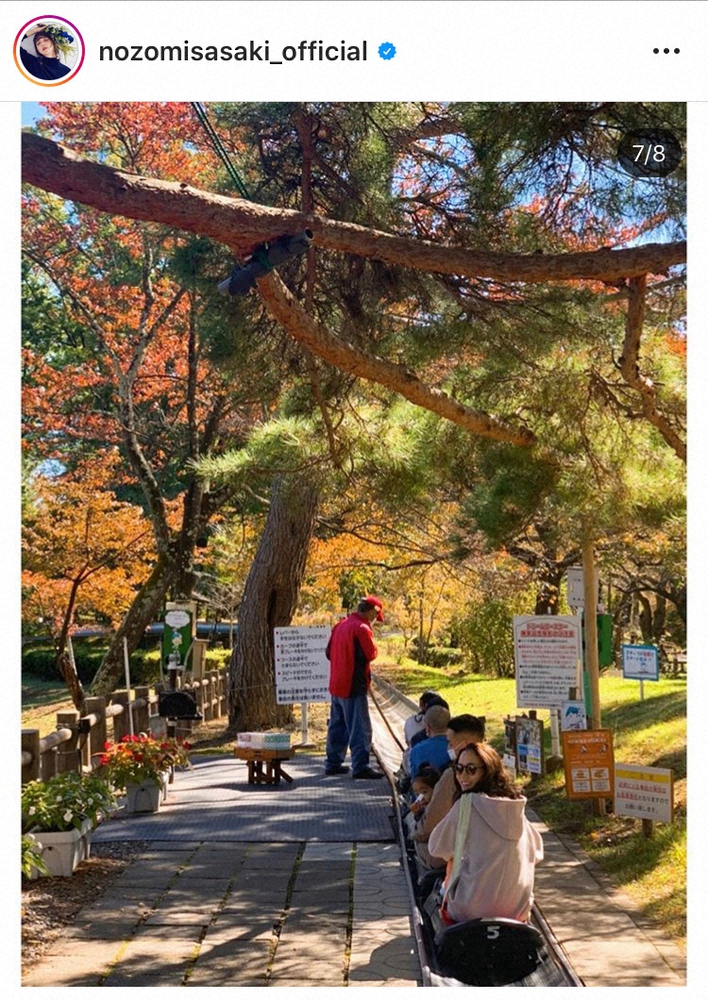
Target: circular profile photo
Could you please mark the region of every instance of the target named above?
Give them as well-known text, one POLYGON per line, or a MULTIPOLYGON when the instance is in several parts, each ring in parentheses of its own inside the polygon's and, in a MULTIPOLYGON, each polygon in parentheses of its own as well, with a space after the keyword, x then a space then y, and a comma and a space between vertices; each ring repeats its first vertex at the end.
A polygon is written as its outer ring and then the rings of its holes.
POLYGON ((25 24, 17 34, 14 47, 14 57, 18 68, 23 75, 32 82, 41 86, 55 86, 65 83, 78 73, 84 60, 84 44, 80 33, 72 23, 60 17, 50 15, 37 18, 25 24))

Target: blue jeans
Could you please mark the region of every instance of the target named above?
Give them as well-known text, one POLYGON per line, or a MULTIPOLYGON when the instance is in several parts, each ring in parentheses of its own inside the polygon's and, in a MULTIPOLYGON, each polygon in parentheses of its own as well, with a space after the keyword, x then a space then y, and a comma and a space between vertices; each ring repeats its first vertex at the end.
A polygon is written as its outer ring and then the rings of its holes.
POLYGON ((349 746, 351 753, 353 773, 357 773, 368 767, 372 735, 371 723, 369 716, 367 694, 346 698, 332 696, 326 746, 326 767, 335 767, 342 764, 349 746))

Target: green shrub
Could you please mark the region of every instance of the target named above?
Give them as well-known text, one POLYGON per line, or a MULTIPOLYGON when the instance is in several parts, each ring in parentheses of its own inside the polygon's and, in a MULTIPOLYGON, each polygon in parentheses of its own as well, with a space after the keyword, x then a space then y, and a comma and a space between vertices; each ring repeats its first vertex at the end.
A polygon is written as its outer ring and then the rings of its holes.
POLYGON ((524 596, 515 596, 508 598, 491 598, 470 604, 463 615, 456 620, 455 627, 463 651, 471 661, 474 672, 491 674, 499 678, 513 677, 514 670, 513 615, 523 613, 527 603, 524 596))
POLYGON ((232 653, 231 649, 217 648, 207 650, 206 655, 206 668, 210 670, 219 669, 228 665, 232 653))
MULTIPOLYGON (((22 654, 22 674, 52 682, 62 682, 62 677, 55 664, 56 652, 52 647, 44 645, 28 647, 22 654)), ((98 645, 90 641, 83 641, 74 643, 74 655, 79 679, 85 687, 89 687, 99 668, 108 647, 104 644, 98 645)), ((130 656, 131 684, 148 685, 156 683, 160 678, 160 649, 149 650, 137 649, 130 656)))
POLYGON ((31 781, 21 787, 21 807, 24 832, 29 833, 36 831, 64 831, 79 828, 87 818, 95 824, 115 806, 115 799, 107 782, 95 774, 82 774, 72 771, 52 776, 45 782, 39 780, 31 781))
POLYGON ((427 649, 426 661, 427 665, 438 668, 456 665, 462 661, 463 655, 461 649, 443 646, 432 646, 427 649))

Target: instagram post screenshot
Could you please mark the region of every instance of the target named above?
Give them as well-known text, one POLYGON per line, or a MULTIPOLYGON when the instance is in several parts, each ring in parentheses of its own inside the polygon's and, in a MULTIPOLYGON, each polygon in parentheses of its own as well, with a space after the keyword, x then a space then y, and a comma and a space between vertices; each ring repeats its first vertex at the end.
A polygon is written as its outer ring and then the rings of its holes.
POLYGON ((5 141, 3 300, 5 630, 10 703, 20 715, 21 764, 4 767, 6 880, 15 930, 3 952, 16 987, 370 988, 580 987, 699 991, 705 864, 702 851, 700 601, 707 595, 700 518, 707 499, 701 453, 688 455, 688 426, 700 441, 707 348, 688 332, 706 325, 708 90, 705 74, 706 4, 693 2, 417 2, 7 3, 0 114, 5 141))

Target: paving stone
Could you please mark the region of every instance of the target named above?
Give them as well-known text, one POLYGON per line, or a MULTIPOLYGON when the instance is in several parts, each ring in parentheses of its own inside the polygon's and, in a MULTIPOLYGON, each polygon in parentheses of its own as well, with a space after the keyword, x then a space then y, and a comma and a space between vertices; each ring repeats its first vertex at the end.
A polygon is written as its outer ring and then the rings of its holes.
POLYGON ((152 847, 141 854, 137 860, 133 862, 134 866, 139 869, 147 867, 155 869, 166 868, 174 868, 186 863, 198 854, 200 848, 196 845, 187 849, 168 849, 164 846, 158 849, 152 847))
POLYGON ((209 987, 264 987, 268 985, 265 977, 258 978, 246 976, 242 977, 233 973, 225 973, 221 974, 197 969, 182 985, 188 987, 196 987, 200 988, 209 987))
POLYGON ((87 938, 81 940, 74 938, 62 938, 54 940, 49 953, 51 959, 70 959, 81 965, 88 964, 91 968, 106 969, 120 952, 123 942, 107 941, 106 942, 87 938))
POLYGON ((348 983, 349 987, 357 988, 380 987, 403 987, 408 988, 421 986, 420 981, 405 979, 389 979, 371 980, 372 981, 363 980, 359 981, 350 979, 348 983))
POLYGON ((167 852, 172 852, 176 854, 183 853, 192 853, 203 846, 203 840, 197 840, 185 843, 184 839, 171 839, 163 840, 151 839, 150 844, 150 848, 141 854, 141 857, 146 857, 167 852))
POLYGON ((191 883, 200 881, 212 883, 223 883, 225 887, 238 876, 239 866, 211 864, 207 865, 199 865, 191 864, 179 872, 179 882, 187 881, 191 883))
POLYGON ((312 861, 346 860, 349 864, 351 856, 352 848, 352 843, 331 844, 325 843, 315 843, 311 842, 306 845, 303 857, 303 863, 308 863, 312 861))
POLYGON ((131 937, 138 921, 112 920, 104 917, 99 920, 78 923, 62 932, 62 937, 78 941, 104 941, 112 943, 114 947, 131 937))
POLYGON ((256 919, 252 918, 248 923, 240 922, 231 922, 228 918, 224 919, 220 916, 207 929, 205 940, 210 946, 230 942, 262 941, 269 943, 273 937, 275 921, 267 918, 256 919))
POLYGON ((61 964, 44 960, 38 967, 34 968, 22 978, 22 987, 45 987, 49 988, 66 987, 98 987, 100 977, 93 971, 83 973, 77 972, 76 966, 68 962, 61 964))
POLYGON ((117 971, 111 974, 101 985, 105 987, 121 988, 130 987, 156 988, 163 987, 173 988, 181 986, 187 968, 181 966, 173 970, 168 969, 155 973, 141 971, 129 972, 117 971))
POLYGON ((346 927, 334 928, 324 928, 320 926, 313 932, 313 927, 307 932, 300 929, 295 930, 286 926, 279 938, 276 955, 276 964, 279 965, 283 959, 301 958, 317 965, 323 960, 323 956, 329 957, 334 954, 338 954, 343 958, 347 940, 346 927))
POLYGON ((151 971, 158 972, 166 967, 176 965, 182 966, 191 959, 195 959, 199 945, 199 934, 182 936, 182 928, 172 926, 163 930, 172 932, 159 935, 152 932, 161 928, 145 928, 129 942, 118 963, 121 973, 135 968, 147 973, 151 971))
POLYGON ((274 977, 289 979, 299 979, 307 982, 312 981, 319 985, 319 981, 323 978, 343 978, 343 972, 345 955, 343 950, 341 954, 325 956, 321 954, 315 962, 312 957, 279 957, 277 951, 273 964, 272 973, 274 977))
POLYGON ((176 869, 171 872, 167 871, 155 872, 148 874, 134 871, 131 866, 118 878, 114 884, 117 888, 128 887, 141 887, 145 889, 158 890, 164 890, 177 876, 176 869))
MULTIPOLYGON (((267 982, 267 986, 275 988, 294 988, 303 987, 303 982, 301 978, 292 979, 275 975, 267 982)), ((341 977, 340 979, 321 979, 316 983, 317 987, 321 987, 340 988, 346 985, 341 977)), ((308 983, 308 988, 313 985, 308 983)))
POLYGON ((270 940, 230 940, 212 941, 207 937, 202 943, 193 971, 190 975, 190 979, 198 974, 203 979, 207 969, 217 978, 234 975, 265 978, 267 972, 272 950, 270 940))
POLYGON ((143 925, 147 927, 164 926, 196 927, 207 928, 211 922, 213 911, 175 910, 168 909, 152 912, 143 925))
POLYGON ((194 900, 198 905, 211 900, 216 904, 226 900, 230 886, 230 880, 218 880, 214 879, 202 881, 197 879, 183 881, 179 880, 160 898, 168 901, 173 900, 194 900))

